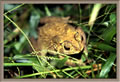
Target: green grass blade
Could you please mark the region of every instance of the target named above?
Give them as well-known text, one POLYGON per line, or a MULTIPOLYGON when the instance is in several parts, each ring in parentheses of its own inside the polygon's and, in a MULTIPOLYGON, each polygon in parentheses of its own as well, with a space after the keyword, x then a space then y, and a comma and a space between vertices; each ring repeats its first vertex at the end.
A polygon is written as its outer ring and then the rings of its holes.
POLYGON ((112 26, 106 29, 101 36, 102 37, 104 37, 102 38, 106 41, 104 42, 110 43, 110 42, 115 34, 116 34, 116 29, 112 24, 112 26))
POLYGON ((102 68, 102 69, 99 76, 101 78, 105 78, 105 77, 109 72, 112 66, 113 65, 116 58, 116 54, 115 53, 111 53, 109 57, 106 62, 102 68))
POLYGON ((111 52, 116 52, 116 48, 113 47, 107 44, 99 42, 91 42, 91 45, 93 45, 93 47, 106 51, 111 51, 109 52, 113 51, 111 52))
POLYGON ((50 12, 48 7, 45 5, 45 9, 46 13, 47 16, 51 16, 51 12, 50 12))
POLYGON ((31 63, 4 63, 4 67, 13 66, 33 66, 33 64, 31 63))

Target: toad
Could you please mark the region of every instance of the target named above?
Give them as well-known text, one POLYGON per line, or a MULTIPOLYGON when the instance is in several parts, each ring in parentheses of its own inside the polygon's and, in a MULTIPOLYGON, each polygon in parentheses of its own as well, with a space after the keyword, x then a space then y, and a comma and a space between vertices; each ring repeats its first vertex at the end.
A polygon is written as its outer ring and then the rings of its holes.
MULTIPOLYGON (((54 51, 64 54, 68 55, 77 54, 81 52, 81 51, 85 51, 86 49, 86 39, 84 31, 79 27, 76 27, 70 24, 71 23, 73 22, 69 20, 69 17, 53 17, 49 16, 51 17, 45 17, 40 19, 40 24, 43 25, 39 27, 38 30, 38 39, 36 40, 32 38, 32 42, 33 46, 34 47, 36 51, 41 51, 40 55, 46 55, 48 49, 49 50, 54 51)), ((53 52, 52 54, 54 54, 53 52)))

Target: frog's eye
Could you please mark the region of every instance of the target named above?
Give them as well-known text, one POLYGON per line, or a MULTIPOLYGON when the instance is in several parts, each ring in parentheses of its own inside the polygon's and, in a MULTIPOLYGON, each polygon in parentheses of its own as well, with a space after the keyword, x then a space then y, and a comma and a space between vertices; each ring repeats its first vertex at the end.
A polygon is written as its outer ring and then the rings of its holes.
POLYGON ((66 50, 70 50, 70 47, 68 47, 64 45, 64 49, 66 50))
POLYGON ((81 35, 77 32, 74 36, 75 40, 79 41, 83 41, 84 39, 82 35, 81 35))
POLYGON ((64 49, 66 50, 70 50, 71 46, 71 43, 67 41, 66 40, 63 44, 64 49))
POLYGON ((74 36, 75 40, 80 41, 81 41, 81 39, 79 33, 77 32, 74 36))

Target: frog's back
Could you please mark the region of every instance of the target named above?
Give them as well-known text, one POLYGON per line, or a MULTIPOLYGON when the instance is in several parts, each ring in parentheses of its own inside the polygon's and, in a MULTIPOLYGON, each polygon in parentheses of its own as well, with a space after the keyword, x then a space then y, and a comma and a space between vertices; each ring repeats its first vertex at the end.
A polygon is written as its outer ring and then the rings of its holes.
POLYGON ((73 26, 67 23, 67 22, 63 22, 67 20, 69 19, 65 19, 64 21, 63 20, 62 22, 63 18, 57 17, 44 17, 46 18, 42 18, 40 21, 40 23, 43 23, 43 26, 39 27, 38 36, 38 40, 36 42, 37 45, 34 47, 36 47, 36 51, 37 50, 49 49, 55 51, 53 50, 66 54, 73 54, 78 53, 82 51, 86 45, 85 43, 86 43, 85 35, 83 31, 83 30, 78 27, 77 28, 77 29, 73 26), (67 50, 68 49, 70 50, 67 50))

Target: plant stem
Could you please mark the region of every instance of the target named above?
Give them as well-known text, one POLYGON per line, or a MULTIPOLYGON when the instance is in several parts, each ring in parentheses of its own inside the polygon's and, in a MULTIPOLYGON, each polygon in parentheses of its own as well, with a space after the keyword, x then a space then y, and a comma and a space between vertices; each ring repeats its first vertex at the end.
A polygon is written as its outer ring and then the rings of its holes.
POLYGON ((102 4, 95 4, 91 13, 90 18, 88 24, 90 27, 89 34, 88 32, 87 44, 88 44, 90 36, 90 32, 91 32, 93 26, 98 14, 102 6, 102 4))
POLYGON ((53 72, 68 71, 78 69, 90 69, 92 67, 90 66, 82 66, 80 67, 75 67, 67 68, 62 70, 58 70, 50 71, 42 72, 31 74, 22 76, 18 76, 17 78, 21 78, 30 77, 43 74, 47 74, 53 72))

